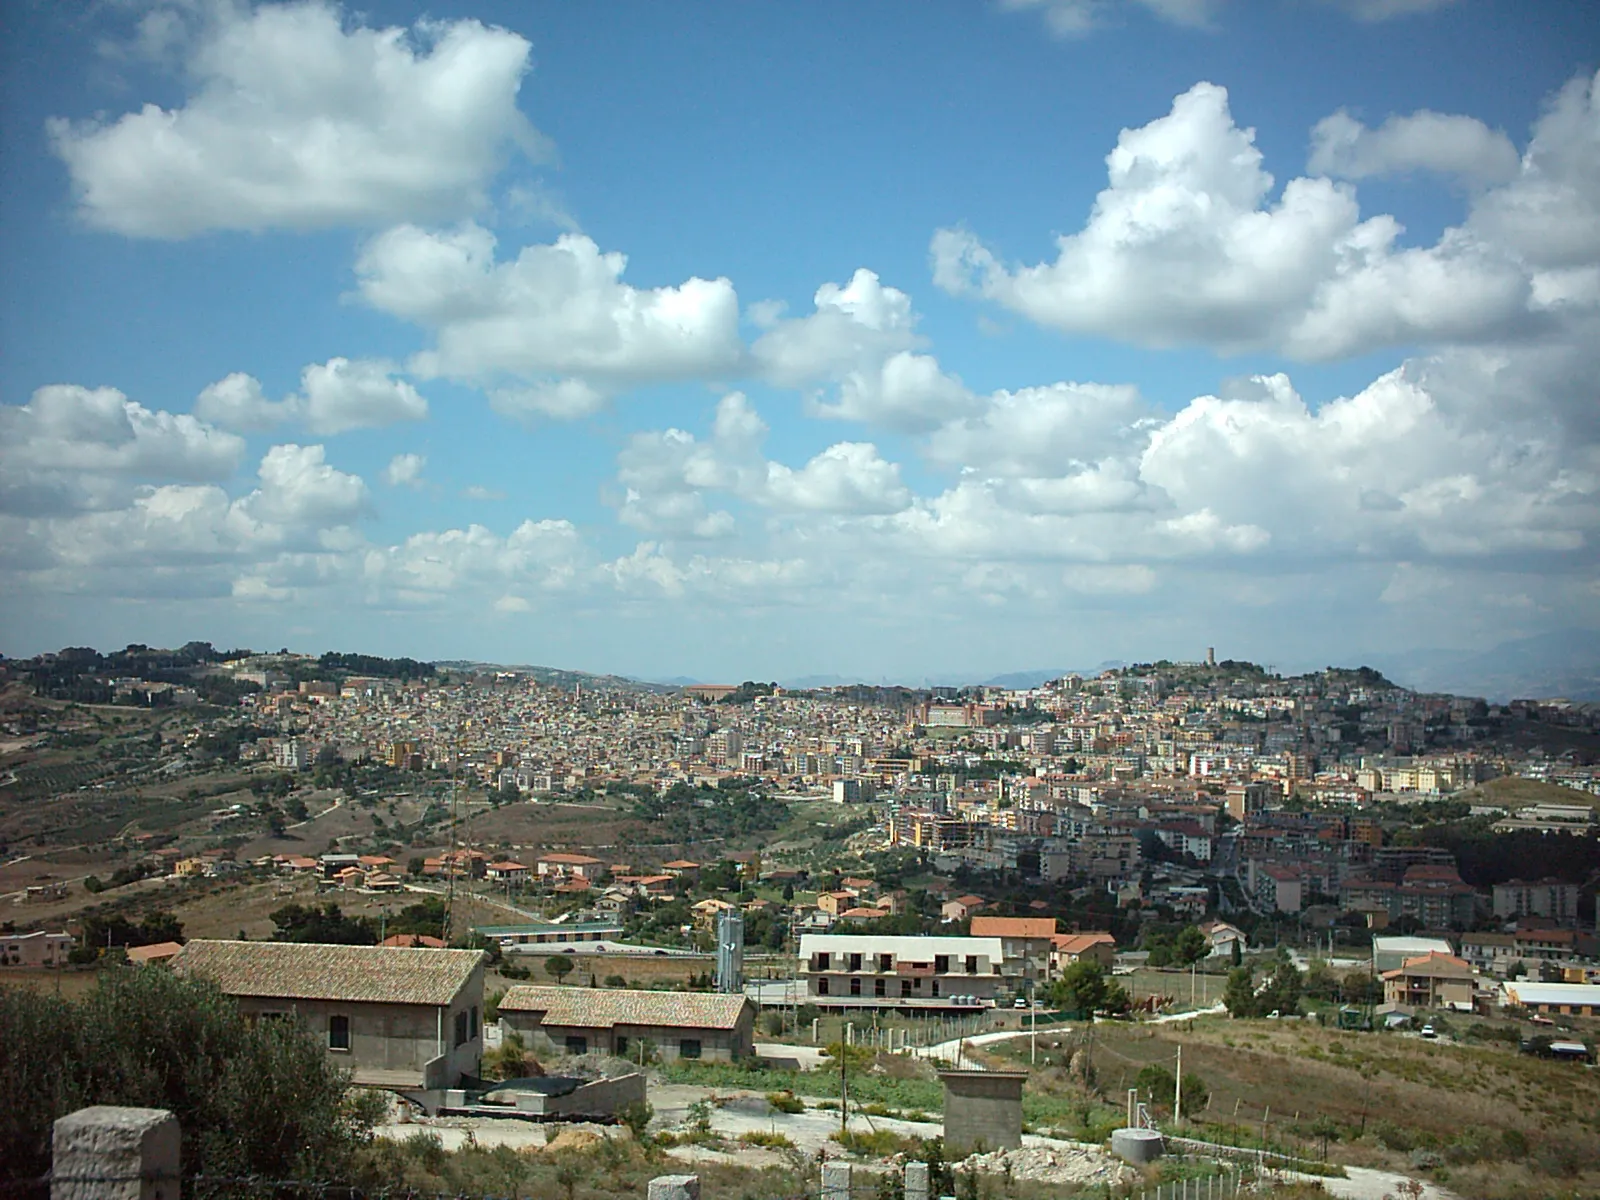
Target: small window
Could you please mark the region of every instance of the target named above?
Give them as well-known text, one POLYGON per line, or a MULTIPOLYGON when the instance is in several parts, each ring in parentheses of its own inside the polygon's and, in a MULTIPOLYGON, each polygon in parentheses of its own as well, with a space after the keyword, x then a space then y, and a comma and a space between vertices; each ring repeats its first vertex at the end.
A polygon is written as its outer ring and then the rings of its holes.
POLYGON ((468 1028, 469 1018, 466 1011, 456 1014, 454 1024, 454 1046, 458 1047, 465 1044, 469 1040, 468 1028))
POLYGON ((879 972, 887 973, 893 970, 891 954, 878 954, 878 968, 879 972))
POLYGON ((965 970, 967 974, 974 975, 978 973, 978 956, 974 955, 967 955, 965 961, 965 970))
POLYGON ((900 994, 902 998, 909 998, 912 994, 912 980, 900 980, 900 994))
POLYGON ((853 996, 860 996, 862 992, 862 980, 858 977, 852 977, 850 980, 850 994, 853 996))
POLYGON ((817 980, 817 994, 824 996, 829 995, 829 985, 830 981, 825 976, 817 980))
POLYGON ((945 955, 936 955, 934 961, 934 970, 936 974, 947 974, 950 968, 949 963, 949 956, 945 955))
POLYGON ((702 1054, 702 1042, 697 1039, 681 1039, 679 1043, 679 1057, 685 1059, 700 1059, 702 1054))
POLYGON ((849 955, 849 970, 852 972, 860 972, 862 965, 863 956, 858 953, 853 953, 849 955))
POLYGON ((618 1034, 615 1038, 615 1053, 618 1057, 627 1055, 629 1044, 629 1040, 627 1036, 618 1034))
POLYGON ((470 1018, 470 1030, 469 1037, 474 1038, 479 1037, 480 1029, 479 1012, 478 1007, 474 1006, 469 1010, 470 1018))
POLYGON ((886 996, 886 980, 877 977, 874 982, 874 992, 875 996, 882 997, 886 996))
POLYGON ((933 980, 931 983, 931 997, 940 997, 940 985, 938 980, 933 980))
POLYGON ((350 1022, 348 1016, 339 1015, 329 1017, 328 1038, 329 1048, 334 1050, 349 1051, 351 1047, 350 1022))
POLYGON ((817 965, 816 969, 819 971, 826 971, 830 969, 830 952, 819 952, 817 956, 817 965))
POLYGON ((570 1055, 585 1055, 587 1051, 587 1039, 583 1036, 568 1036, 565 1040, 565 1050, 570 1055))

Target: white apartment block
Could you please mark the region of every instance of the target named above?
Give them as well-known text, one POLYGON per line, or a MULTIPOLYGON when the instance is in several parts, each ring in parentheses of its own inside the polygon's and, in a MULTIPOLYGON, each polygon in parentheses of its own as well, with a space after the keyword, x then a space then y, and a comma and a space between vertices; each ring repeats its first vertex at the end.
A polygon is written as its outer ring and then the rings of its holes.
POLYGON ((931 1010, 974 1009, 991 1005, 1004 989, 1002 940, 997 937, 967 937, 806 934, 800 938, 799 972, 809 1002, 825 1009, 873 1008, 878 1009, 931 1010))

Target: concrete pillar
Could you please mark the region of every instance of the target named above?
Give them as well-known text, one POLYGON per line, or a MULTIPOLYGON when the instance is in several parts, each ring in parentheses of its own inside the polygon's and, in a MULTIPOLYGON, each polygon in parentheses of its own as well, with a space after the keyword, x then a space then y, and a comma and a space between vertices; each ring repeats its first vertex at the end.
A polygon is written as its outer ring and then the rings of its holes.
POLYGON ((168 1110, 111 1106, 92 1106, 56 1120, 53 1126, 51 1200, 178 1200, 180 1192, 180 1129, 177 1121, 168 1110))
POLYGON ((904 1165, 903 1182, 904 1200, 929 1200, 930 1185, 928 1163, 909 1161, 904 1165))
POLYGON ((700 1200, 700 1181, 698 1175, 666 1175, 651 1179, 648 1184, 647 1200, 700 1200))
POLYGON ((851 1164, 831 1160, 822 1164, 821 1181, 821 1200, 851 1200, 851 1164))

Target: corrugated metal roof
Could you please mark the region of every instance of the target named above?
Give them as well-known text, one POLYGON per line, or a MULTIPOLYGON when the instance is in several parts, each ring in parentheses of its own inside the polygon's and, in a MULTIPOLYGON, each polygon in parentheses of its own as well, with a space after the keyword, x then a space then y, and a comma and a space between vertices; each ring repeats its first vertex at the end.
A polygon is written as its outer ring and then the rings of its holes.
POLYGON ((518 985, 509 989, 498 1005, 500 1012, 542 1012, 541 1024, 589 1028, 610 1028, 616 1025, 658 1026, 733 1029, 749 1001, 741 995, 518 985))
POLYGON ((210 977, 230 995, 283 999, 309 999, 445 1006, 451 1003, 487 956, 482 951, 195 939, 189 942, 173 963, 177 971, 210 977))

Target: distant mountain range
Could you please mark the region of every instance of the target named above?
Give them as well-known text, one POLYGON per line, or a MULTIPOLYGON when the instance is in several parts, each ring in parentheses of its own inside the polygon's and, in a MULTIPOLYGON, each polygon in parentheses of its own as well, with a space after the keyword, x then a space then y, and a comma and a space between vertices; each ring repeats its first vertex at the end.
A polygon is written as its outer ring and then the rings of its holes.
MULTIPOLYGON (((1493 702, 1561 697, 1580 702, 1600 702, 1600 631, 1571 628, 1502 643, 1486 651, 1427 649, 1346 656, 1348 666, 1365 665, 1378 670, 1398 685, 1420 691, 1483 697, 1493 702)), ((931 674, 920 678, 878 679, 832 674, 815 674, 780 679, 785 688, 805 690, 861 684, 918 688, 977 685, 1018 689, 1032 688, 1069 674, 1090 677, 1128 664, 1117 659, 1091 667, 1020 670, 989 676, 948 672, 931 674)), ((687 676, 645 680, 536 666, 501 666, 530 674, 541 681, 566 686, 586 681, 661 691, 706 682, 687 676)), ((436 664, 441 667, 495 669, 496 664, 453 662, 436 664)), ((732 677, 709 682, 737 683, 732 677)))
POLYGON ((1559 697, 1581 702, 1600 702, 1600 631, 1571 628, 1502 643, 1486 651, 1418 650, 1394 654, 1373 654, 1362 660, 1403 686, 1419 691, 1478 696, 1500 703, 1519 698, 1542 699, 1559 697))

